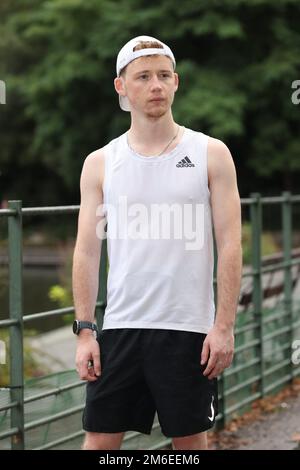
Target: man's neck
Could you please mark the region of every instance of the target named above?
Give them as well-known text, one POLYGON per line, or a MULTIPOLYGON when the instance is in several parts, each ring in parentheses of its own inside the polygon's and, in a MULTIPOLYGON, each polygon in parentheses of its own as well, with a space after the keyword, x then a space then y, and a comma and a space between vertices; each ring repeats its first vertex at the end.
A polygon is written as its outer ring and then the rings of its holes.
POLYGON ((138 116, 138 118, 132 115, 131 126, 128 132, 128 136, 130 143, 133 147, 133 148, 142 153, 148 154, 154 154, 159 153, 164 145, 173 138, 177 130, 177 125, 174 121, 171 112, 159 118, 149 118, 142 116, 138 116))

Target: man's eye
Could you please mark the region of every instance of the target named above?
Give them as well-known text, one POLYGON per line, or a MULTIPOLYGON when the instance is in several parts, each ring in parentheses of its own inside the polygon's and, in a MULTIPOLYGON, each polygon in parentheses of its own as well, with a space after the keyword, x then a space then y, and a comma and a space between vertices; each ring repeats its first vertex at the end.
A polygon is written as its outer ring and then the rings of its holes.
POLYGON ((148 77, 148 75, 144 74, 142 74, 142 76, 141 74, 139 78, 143 79, 147 79, 148 77))

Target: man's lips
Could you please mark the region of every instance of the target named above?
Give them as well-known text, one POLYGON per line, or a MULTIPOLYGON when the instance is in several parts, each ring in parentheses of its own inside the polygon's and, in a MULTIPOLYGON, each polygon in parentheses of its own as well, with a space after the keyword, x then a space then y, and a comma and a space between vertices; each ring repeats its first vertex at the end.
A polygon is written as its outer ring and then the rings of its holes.
POLYGON ((160 97, 159 98, 155 98, 148 100, 151 102, 157 102, 164 101, 164 98, 160 97))

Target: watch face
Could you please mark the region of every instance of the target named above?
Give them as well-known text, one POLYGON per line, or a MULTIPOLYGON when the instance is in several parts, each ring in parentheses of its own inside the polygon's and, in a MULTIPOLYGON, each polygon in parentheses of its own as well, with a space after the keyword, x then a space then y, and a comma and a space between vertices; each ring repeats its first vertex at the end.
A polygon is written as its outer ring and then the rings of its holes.
POLYGON ((74 334, 78 334, 78 329, 79 325, 78 324, 78 320, 74 320, 73 325, 73 332, 74 334))

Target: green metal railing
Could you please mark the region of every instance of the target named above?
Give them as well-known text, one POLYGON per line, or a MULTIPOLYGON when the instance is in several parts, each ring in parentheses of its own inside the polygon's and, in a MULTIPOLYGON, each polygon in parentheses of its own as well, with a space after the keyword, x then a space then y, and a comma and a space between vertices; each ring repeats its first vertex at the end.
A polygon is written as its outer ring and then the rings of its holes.
MULTIPOLYGON (((231 367, 222 374, 219 381, 219 408, 218 422, 221 427, 238 412, 242 412, 254 401, 278 389, 300 375, 300 367, 291 362, 293 340, 300 339, 300 299, 294 298, 295 276, 292 271, 300 266, 300 254, 294 257, 292 247, 292 207, 300 202, 300 195, 295 196, 285 191, 280 197, 262 197, 255 192, 250 198, 242 199, 242 206, 250 210, 250 215, 252 238, 252 270, 243 272, 243 280, 248 279, 253 280, 250 295, 251 310, 237 315, 235 335, 236 339, 235 359, 231 367), (263 205, 280 205, 281 209, 283 248, 282 260, 264 266, 261 253, 261 244, 263 205), (278 272, 284 273, 282 288, 282 298, 275 307, 269 308, 264 305, 265 290, 263 284, 264 278, 278 272)), ((0 210, 0 217, 8 218, 9 268, 9 319, 0 321, 0 328, 9 328, 10 336, 10 386, 5 390, 0 390, 0 395, 6 393, 6 402, 0 405, 0 440, 11 438, 11 449, 26 449, 25 436, 30 430, 80 414, 83 408, 83 403, 48 415, 46 410, 42 418, 30 419, 26 414, 25 408, 32 403, 41 402, 51 397, 62 397, 67 393, 77 393, 84 383, 73 378, 69 384, 53 386, 42 392, 30 395, 24 390, 23 357, 23 325, 38 318, 75 313, 72 307, 23 316, 22 281, 22 217, 44 214, 51 215, 77 214, 79 206, 31 208, 22 208, 22 201, 9 201, 8 209, 0 210), (10 425, 1 432, 1 414, 10 412, 10 425)), ((101 329, 106 303, 106 273, 107 259, 106 240, 104 240, 101 255, 99 279, 99 293, 95 311, 98 324, 101 329)), ((83 433, 79 427, 77 431, 35 447, 41 449, 52 448, 80 437, 83 433)), ((161 448, 170 440, 158 440, 151 448, 161 448)), ((127 439, 133 438, 136 433, 129 433, 127 439)), ((153 427, 158 428, 158 422, 153 427)))
MULTIPOLYGON (((11 409, 10 422, 10 429, 0 433, 0 440, 11 436, 11 449, 25 449, 25 432, 42 424, 49 423, 72 414, 83 407, 58 413, 54 416, 44 418, 35 422, 24 424, 24 405, 38 399, 42 399, 49 395, 61 393, 64 389, 39 394, 38 398, 33 396, 24 400, 23 343, 23 325, 38 319, 74 313, 74 307, 64 308, 23 316, 22 283, 22 245, 23 241, 22 220, 23 216, 47 214, 47 215, 56 214, 63 215, 67 213, 78 213, 79 206, 31 208, 22 208, 22 201, 9 201, 8 209, 0 210, 0 217, 8 217, 9 263, 9 305, 10 319, 0 321, 0 328, 10 328, 9 340, 10 348, 10 404, 0 405, 0 412, 11 409)), ((100 285, 98 300, 96 304, 96 316, 98 325, 101 329, 105 304, 106 294, 106 265, 107 259, 106 240, 104 240, 101 255, 99 279, 100 285)), ((84 385, 83 381, 79 381, 70 386, 75 387, 84 385)))

